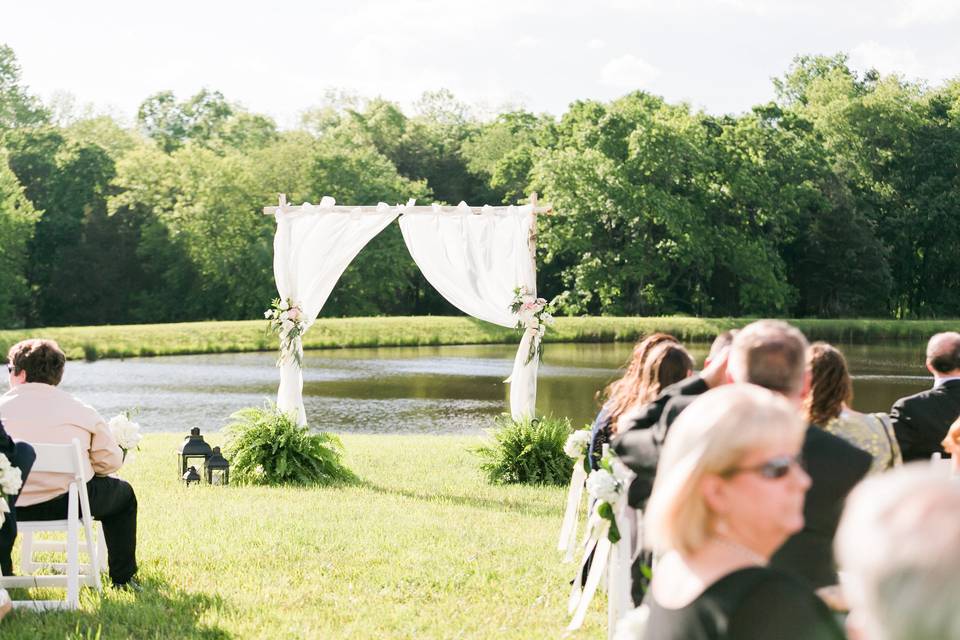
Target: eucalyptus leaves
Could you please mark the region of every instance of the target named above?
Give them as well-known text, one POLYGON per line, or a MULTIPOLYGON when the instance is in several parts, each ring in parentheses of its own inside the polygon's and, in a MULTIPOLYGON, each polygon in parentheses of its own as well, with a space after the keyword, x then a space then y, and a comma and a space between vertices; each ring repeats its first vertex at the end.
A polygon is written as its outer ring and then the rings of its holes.
POLYGON ((600 462, 600 468, 591 472, 586 481, 586 488, 590 496, 596 500, 595 513, 610 523, 607 536, 611 543, 617 543, 621 537, 616 521, 613 508, 623 491, 623 483, 613 475, 611 464, 611 456, 606 456, 600 462))

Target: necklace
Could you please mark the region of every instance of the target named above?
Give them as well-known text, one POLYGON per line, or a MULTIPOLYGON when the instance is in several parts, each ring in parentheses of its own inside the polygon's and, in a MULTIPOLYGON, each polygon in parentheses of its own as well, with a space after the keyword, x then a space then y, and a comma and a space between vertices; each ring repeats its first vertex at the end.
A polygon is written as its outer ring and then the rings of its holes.
POLYGON ((739 543, 728 538, 715 535, 713 539, 723 546, 730 550, 735 551, 743 557, 750 560, 754 564, 765 567, 768 563, 768 559, 758 553, 739 543))

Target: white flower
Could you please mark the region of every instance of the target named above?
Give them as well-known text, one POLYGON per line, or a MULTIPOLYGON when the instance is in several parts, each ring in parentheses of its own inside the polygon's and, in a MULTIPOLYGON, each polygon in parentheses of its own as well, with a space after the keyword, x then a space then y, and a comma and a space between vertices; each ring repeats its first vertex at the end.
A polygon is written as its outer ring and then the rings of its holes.
POLYGON ((7 502, 5 498, 0 497, 0 526, 2 526, 5 520, 5 514, 11 512, 7 502))
POLYGON ((269 309, 264 312, 264 315, 265 319, 271 319, 273 315, 273 309, 269 309))
POLYGON ((591 438, 591 432, 583 429, 572 432, 568 437, 564 446, 564 452, 570 457, 575 459, 585 454, 589 446, 591 438))
POLYGON ((18 493, 22 485, 22 478, 20 469, 13 466, 4 455, 0 455, 0 493, 8 495, 12 495, 18 493))
POLYGON ((140 432, 140 424, 130 421, 125 415, 121 414, 110 419, 108 426, 110 430, 121 449, 128 451, 136 448, 142 439, 140 432))
POLYGON ((616 624, 613 640, 634 640, 644 637, 649 616, 649 610, 647 606, 644 605, 627 611, 619 620, 616 624))
POLYGON ((621 488, 620 482, 606 469, 599 469, 591 472, 586 482, 586 488, 590 495, 597 500, 613 504, 619 499, 621 488))

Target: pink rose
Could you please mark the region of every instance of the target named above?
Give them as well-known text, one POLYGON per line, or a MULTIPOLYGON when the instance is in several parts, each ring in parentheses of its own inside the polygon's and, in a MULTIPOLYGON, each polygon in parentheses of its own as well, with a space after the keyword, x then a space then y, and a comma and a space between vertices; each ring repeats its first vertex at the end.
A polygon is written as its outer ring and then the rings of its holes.
POLYGON ((291 307, 287 312, 287 318, 292 321, 296 321, 300 319, 302 314, 299 308, 295 307, 291 307))

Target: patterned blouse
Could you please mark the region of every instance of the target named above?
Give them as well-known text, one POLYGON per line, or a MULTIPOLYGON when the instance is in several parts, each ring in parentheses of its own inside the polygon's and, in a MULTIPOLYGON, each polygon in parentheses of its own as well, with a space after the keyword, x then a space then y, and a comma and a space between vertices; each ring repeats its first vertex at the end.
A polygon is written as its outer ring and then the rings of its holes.
POLYGON ((839 416, 829 421, 823 428, 827 432, 842 438, 873 456, 873 460, 870 473, 880 472, 902 464, 902 457, 889 416, 884 413, 864 414, 843 410, 839 416))

